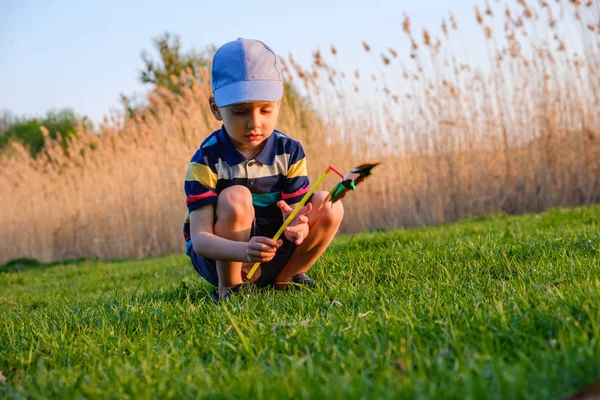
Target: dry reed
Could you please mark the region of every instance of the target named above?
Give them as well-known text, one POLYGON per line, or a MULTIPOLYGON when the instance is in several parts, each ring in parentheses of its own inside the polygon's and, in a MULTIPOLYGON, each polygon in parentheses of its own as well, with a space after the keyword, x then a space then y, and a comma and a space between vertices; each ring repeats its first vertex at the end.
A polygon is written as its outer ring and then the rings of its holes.
MULTIPOLYGON (((347 74, 332 66, 321 52, 315 52, 313 66, 298 66, 292 55, 282 61, 286 78, 303 90, 318 116, 296 101, 285 100, 278 128, 303 142, 309 157, 310 173, 313 178, 330 163, 343 170, 363 161, 380 160, 384 163, 359 192, 347 197, 343 232, 428 225, 502 211, 512 213, 533 212, 556 206, 570 206, 597 202, 600 198, 600 94, 600 28, 598 4, 534 5, 518 0, 518 7, 503 6, 504 12, 494 12, 488 1, 482 14, 477 7, 475 16, 485 35, 490 63, 486 73, 469 65, 457 22, 451 13, 442 23, 443 39, 424 29, 421 48, 412 35, 410 18, 405 15, 402 26, 411 44, 408 67, 394 48, 376 58, 378 74, 361 82, 359 70, 347 74), (578 36, 565 38, 557 28, 566 22, 578 27, 578 36), (370 84, 384 100, 367 102, 361 90, 370 84), (459 40, 463 55, 453 50, 459 40), (498 35, 501 17, 505 32, 498 35)), ((67 155, 50 138, 42 155, 34 159, 18 144, 0 159, 0 264, 16 257, 34 257, 44 261, 77 257, 119 258, 150 257, 183 250, 181 229, 185 210, 183 179, 189 158, 206 135, 219 126, 206 107, 210 89, 205 78, 185 87, 179 97, 161 88, 147 96, 152 112, 140 111, 133 116, 107 118, 94 133, 80 126, 78 138, 70 142, 67 155)), ((365 53, 376 54, 373 45, 362 42, 365 53)), ((187 73, 173 79, 190 82, 187 73)), ((332 57, 339 57, 338 50, 331 44, 332 57)))

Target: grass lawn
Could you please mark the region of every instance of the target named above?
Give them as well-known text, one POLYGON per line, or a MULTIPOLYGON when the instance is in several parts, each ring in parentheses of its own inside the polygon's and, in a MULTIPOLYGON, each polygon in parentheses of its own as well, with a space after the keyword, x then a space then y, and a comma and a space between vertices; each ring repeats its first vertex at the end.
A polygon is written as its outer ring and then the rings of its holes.
POLYGON ((0 398, 287 398, 507 398, 557 399, 600 379, 600 206, 566 210, 558 209, 539 215, 481 218, 443 227, 339 237, 309 273, 320 285, 315 291, 277 292, 265 289, 257 296, 238 296, 225 304, 213 305, 208 294, 211 287, 198 278, 184 254, 139 261, 76 261, 46 265, 18 264, 0 266, 0 398))

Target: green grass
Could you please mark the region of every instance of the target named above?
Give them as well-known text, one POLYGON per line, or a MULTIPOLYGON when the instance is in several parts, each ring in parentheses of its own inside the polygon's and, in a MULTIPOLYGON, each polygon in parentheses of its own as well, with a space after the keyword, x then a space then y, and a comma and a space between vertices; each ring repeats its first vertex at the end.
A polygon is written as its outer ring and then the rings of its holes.
POLYGON ((0 385, 0 397, 15 398, 268 398, 532 398, 537 399, 558 398, 600 379, 600 207, 593 206, 529 216, 481 218, 443 227, 339 237, 309 273, 319 282, 318 290, 286 292, 262 291, 257 297, 239 296, 226 304, 213 305, 208 298, 209 286, 196 277, 187 257, 178 255, 140 261, 102 262, 79 260, 63 264, 40 265, 29 260, 0 267, 0 370, 6 378, 0 385))

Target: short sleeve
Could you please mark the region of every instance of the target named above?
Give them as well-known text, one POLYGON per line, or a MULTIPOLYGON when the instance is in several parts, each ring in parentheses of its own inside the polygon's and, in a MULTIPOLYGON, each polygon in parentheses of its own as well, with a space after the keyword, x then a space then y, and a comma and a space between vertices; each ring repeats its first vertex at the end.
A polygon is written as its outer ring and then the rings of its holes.
POLYGON ((217 180, 218 178, 215 170, 213 170, 202 153, 202 149, 199 149, 192 158, 188 166, 186 174, 184 187, 186 198, 186 204, 190 213, 195 210, 206 205, 216 203, 218 195, 216 191, 217 180))

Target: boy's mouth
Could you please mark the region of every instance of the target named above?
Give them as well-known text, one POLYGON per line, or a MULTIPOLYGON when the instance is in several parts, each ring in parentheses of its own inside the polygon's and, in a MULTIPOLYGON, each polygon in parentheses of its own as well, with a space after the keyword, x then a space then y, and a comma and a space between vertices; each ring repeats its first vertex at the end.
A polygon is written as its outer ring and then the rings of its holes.
POLYGON ((247 140, 253 141, 260 140, 260 139, 262 136, 263 135, 255 134, 246 135, 246 137, 249 139, 247 140))

